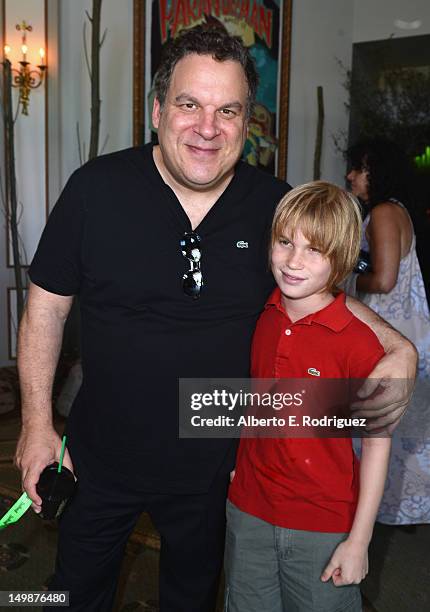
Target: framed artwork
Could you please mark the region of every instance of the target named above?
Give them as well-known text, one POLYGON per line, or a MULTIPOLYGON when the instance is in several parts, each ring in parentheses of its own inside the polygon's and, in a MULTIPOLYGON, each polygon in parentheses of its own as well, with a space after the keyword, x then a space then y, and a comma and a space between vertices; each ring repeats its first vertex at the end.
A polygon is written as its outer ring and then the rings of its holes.
POLYGON ((133 130, 134 144, 138 145, 151 140, 156 141, 156 134, 151 123, 151 113, 154 96, 152 84, 158 65, 163 44, 183 30, 205 22, 216 26, 219 22, 233 35, 240 36, 255 60, 260 77, 255 109, 249 123, 249 135, 244 148, 243 157, 247 162, 285 179, 287 163, 288 112, 292 0, 134 0, 134 33, 133 130))

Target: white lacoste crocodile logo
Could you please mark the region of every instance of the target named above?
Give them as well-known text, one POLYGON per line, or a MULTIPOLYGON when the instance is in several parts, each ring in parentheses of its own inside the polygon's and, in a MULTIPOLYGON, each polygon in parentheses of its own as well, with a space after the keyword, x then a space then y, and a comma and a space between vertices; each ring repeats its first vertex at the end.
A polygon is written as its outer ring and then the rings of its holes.
POLYGON ((248 242, 241 240, 237 242, 236 245, 237 248, 248 248, 248 242))
POLYGON ((320 371, 319 371, 315 368, 310 368, 307 370, 308 374, 315 376, 320 376, 320 371))

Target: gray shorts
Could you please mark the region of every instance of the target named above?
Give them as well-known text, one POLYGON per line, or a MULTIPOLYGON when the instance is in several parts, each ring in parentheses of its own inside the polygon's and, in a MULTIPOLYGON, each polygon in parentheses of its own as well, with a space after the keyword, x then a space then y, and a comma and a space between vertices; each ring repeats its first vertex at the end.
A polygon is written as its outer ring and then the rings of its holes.
POLYGON ((227 522, 225 563, 226 587, 224 612, 362 612, 360 589, 358 585, 335 587, 331 579, 323 584, 320 577, 337 545, 348 536, 344 533, 327 533, 289 529, 274 526, 258 518, 243 512, 227 500, 227 522))

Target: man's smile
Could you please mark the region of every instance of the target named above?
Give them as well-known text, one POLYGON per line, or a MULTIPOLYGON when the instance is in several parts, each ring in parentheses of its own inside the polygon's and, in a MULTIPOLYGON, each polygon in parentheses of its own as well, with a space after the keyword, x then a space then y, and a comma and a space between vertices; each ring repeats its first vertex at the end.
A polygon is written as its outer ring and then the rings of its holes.
POLYGON ((198 145, 186 144, 185 146, 190 150, 192 154, 200 156, 212 156, 216 154, 219 150, 219 148, 211 147, 212 148, 199 146, 198 145))

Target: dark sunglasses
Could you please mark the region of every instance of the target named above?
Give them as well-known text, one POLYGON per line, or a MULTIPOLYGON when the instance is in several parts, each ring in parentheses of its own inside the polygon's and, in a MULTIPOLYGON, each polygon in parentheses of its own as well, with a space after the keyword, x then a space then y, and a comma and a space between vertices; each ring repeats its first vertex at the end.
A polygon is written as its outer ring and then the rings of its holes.
POLYGON ((190 232, 184 234, 180 241, 180 246, 182 254, 190 263, 190 270, 183 275, 183 290, 185 294, 196 299, 200 297, 201 292, 203 285, 203 280, 200 266, 201 256, 201 240, 198 234, 194 232, 190 232))

